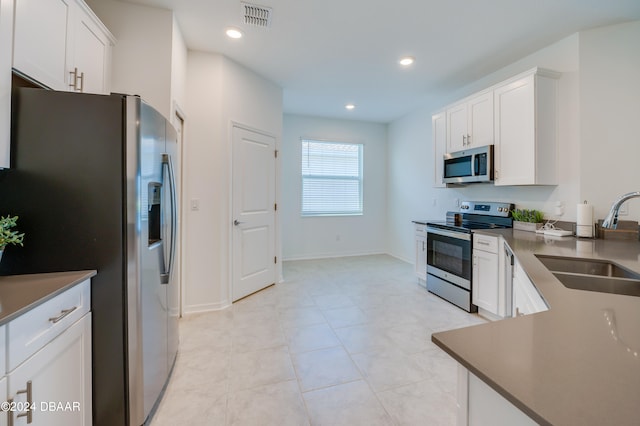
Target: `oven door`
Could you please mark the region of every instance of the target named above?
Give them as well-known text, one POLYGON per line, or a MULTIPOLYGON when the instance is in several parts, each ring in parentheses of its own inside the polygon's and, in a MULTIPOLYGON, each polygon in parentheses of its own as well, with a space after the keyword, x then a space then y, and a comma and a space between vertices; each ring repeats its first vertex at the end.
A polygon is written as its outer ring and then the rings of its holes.
POLYGON ((438 277, 467 290, 471 290, 471 275, 472 271, 471 252, 471 234, 427 226, 427 273, 438 277))

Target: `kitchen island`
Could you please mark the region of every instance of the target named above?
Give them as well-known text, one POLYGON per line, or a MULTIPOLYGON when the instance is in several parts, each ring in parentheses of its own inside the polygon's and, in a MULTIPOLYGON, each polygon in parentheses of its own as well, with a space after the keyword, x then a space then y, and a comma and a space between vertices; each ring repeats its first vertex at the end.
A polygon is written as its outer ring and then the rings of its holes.
POLYGON ((549 307, 548 311, 506 319, 476 326, 432 334, 432 341, 444 350, 471 373, 539 424, 566 425, 638 425, 640 415, 640 297, 570 289, 564 286, 537 258, 535 254, 608 260, 640 273, 640 241, 588 240, 573 238, 551 238, 528 232, 508 230, 477 231, 502 236, 549 307))

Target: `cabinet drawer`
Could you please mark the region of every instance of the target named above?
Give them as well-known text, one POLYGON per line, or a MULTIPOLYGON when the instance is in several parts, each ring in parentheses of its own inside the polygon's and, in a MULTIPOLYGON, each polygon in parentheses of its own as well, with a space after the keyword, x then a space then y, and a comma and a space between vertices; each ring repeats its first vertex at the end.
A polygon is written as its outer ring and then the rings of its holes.
POLYGON ((38 306, 7 324, 7 338, 10 343, 7 352, 7 372, 11 372, 16 367, 37 351, 56 337, 90 310, 90 280, 86 280, 38 306))
POLYGON ((498 238, 489 236, 474 234, 473 238, 474 248, 475 249, 497 254, 498 250, 498 238))
POLYGON ((422 236, 426 238, 427 233, 426 229, 426 225, 420 224, 414 224, 415 231, 415 235, 418 236, 422 236))

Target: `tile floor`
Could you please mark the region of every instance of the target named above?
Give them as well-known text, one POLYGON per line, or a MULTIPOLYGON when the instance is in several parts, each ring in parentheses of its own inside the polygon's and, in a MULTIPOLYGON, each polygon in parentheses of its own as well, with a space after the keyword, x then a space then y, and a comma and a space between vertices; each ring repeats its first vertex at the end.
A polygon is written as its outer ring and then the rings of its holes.
POLYGON ((180 323, 181 343, 175 369, 151 425, 293 425, 455 425, 456 363, 430 341, 430 333, 485 322, 480 317, 468 314, 432 295, 417 283, 411 265, 386 255, 284 262, 284 282, 250 296, 221 311, 187 316, 180 323))

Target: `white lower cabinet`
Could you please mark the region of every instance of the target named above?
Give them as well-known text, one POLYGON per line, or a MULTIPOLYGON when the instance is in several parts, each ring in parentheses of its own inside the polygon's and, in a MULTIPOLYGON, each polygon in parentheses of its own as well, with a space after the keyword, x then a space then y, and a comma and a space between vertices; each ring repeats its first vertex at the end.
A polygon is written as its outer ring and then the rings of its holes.
MULTIPOLYGON (((0 415, 0 425, 89 426, 92 422, 92 391, 91 314, 89 310, 90 284, 88 280, 67 290, 8 323, 6 327, 6 345, 7 361, 1 367, 8 366, 4 384, 0 384, 0 391, 5 393, 0 400, 9 402, 9 411, 0 415)), ((5 329, 4 325, 0 330, 0 337, 5 329)))
MULTIPOLYGON (((7 401, 7 380, 4 376, 0 381, 0 401, 7 401)), ((7 426, 9 421, 9 417, 11 413, 3 408, 0 412, 0 426, 7 426)))
POLYGON ((415 224, 415 270, 416 276, 421 284, 426 284, 427 249, 427 244, 426 225, 415 224))
POLYGON ((457 426, 511 426, 516 425, 521 426, 538 425, 533 420, 514 405, 461 365, 458 363, 458 409, 457 426))
POLYGON ((535 286, 526 274, 517 260, 514 262, 513 275, 513 287, 512 291, 513 301, 512 312, 514 317, 518 316, 531 314, 548 310, 548 306, 537 290, 535 286))
POLYGON ((498 249, 499 245, 499 238, 485 235, 473 234, 473 266, 472 275, 473 279, 472 296, 472 302, 481 309, 480 313, 486 312, 492 315, 499 316, 499 292, 500 282, 498 249))
POLYGON ((13 413, 13 425, 27 424, 53 426, 82 425, 90 425, 92 420, 91 381, 91 315, 87 314, 8 375, 8 394, 12 396, 17 408, 26 403, 30 409, 13 413))

